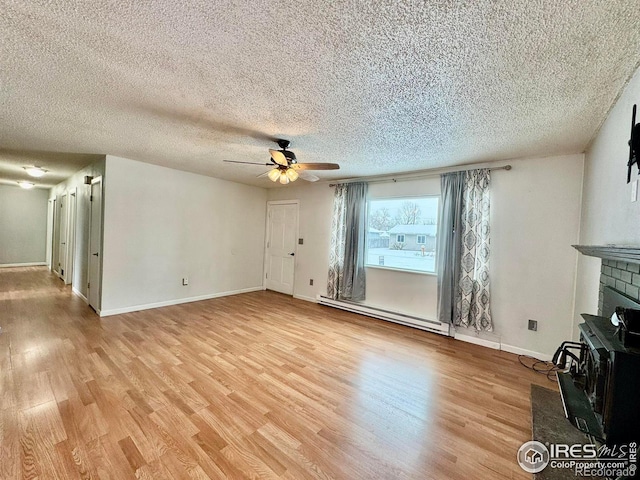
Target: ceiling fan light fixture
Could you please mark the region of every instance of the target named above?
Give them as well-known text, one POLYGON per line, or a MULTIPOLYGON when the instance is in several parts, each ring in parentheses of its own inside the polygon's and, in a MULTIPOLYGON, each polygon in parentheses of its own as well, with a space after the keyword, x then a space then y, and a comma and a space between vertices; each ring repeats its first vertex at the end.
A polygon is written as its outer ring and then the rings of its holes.
POLYGON ((41 177, 47 173, 47 171, 40 167, 36 166, 31 166, 27 167, 24 167, 24 169, 28 175, 37 178, 41 177))
POLYGON ((268 177, 271 181, 276 182, 280 179, 280 171, 278 168, 274 168, 267 173, 268 177))
MULTIPOLYGON (((298 163, 296 156, 293 152, 287 149, 291 143, 287 140, 283 139, 275 139, 281 150, 269 149, 270 157, 269 162, 264 164, 272 169, 257 176, 257 178, 264 178, 265 176, 275 183, 280 182, 283 186, 295 181, 299 178, 313 183, 321 178, 307 172, 309 170, 336 170, 340 168, 338 164, 334 163, 298 163)), ((254 165, 264 165, 260 163, 243 161, 224 160, 225 162, 254 165)))
POLYGON ((24 189, 32 189, 35 185, 34 183, 25 181, 21 181, 17 182, 20 187, 24 189))
POLYGON ((298 179, 299 175, 294 169, 290 168, 286 170, 286 175, 291 182, 293 182, 298 179))

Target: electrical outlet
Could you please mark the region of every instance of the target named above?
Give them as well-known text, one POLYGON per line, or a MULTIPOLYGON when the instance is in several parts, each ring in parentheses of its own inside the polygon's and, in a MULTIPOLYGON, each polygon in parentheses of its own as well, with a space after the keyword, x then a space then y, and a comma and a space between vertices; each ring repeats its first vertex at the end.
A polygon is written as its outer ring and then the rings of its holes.
POLYGON ((533 331, 537 331, 537 323, 539 323, 535 320, 528 319, 528 330, 533 331))
POLYGON ((189 285, 189 281, 188 277, 184 277, 182 280, 182 285, 185 286, 189 285))
POLYGON ((314 280, 312 279, 310 279, 309 284, 311 286, 313 286, 314 282, 314 280))

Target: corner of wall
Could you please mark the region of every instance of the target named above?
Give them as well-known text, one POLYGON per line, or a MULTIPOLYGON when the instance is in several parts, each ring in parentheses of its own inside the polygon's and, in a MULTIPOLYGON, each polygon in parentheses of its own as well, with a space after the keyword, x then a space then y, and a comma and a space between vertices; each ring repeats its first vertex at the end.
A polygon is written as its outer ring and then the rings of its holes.
MULTIPOLYGON (((577 320, 578 322, 577 304, 578 286, 581 255, 576 250, 575 254, 576 256, 574 274, 573 297, 572 301, 573 305, 572 312, 571 333, 570 337, 573 341, 577 341, 577 320)), ((585 182, 586 151, 581 154, 582 158, 581 167, 582 165, 582 178, 581 180, 579 206, 580 204, 578 229, 576 241, 576 244, 580 244, 581 232, 582 228, 583 205, 585 182)))
MULTIPOLYGON (((640 226, 636 220, 640 212, 640 202, 632 202, 630 198, 631 185, 626 184, 626 161, 628 157, 629 122, 633 104, 640 104, 640 68, 633 74, 620 92, 585 151, 584 158, 579 238, 577 243, 585 245, 603 245, 612 244, 636 246, 640 244, 640 226)), ((596 314, 601 271, 598 259, 578 254, 575 285, 572 333, 576 339, 580 313, 596 314)))

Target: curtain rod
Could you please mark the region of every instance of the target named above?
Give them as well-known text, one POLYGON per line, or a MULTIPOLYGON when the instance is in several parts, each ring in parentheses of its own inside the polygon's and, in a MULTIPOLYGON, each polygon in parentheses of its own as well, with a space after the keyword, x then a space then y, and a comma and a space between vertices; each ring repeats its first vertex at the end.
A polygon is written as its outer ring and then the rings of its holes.
MULTIPOLYGON (((367 181, 367 177, 342 180, 329 184, 329 187, 334 187, 340 184, 353 183, 363 181, 369 183, 378 183, 395 182, 404 180, 408 181, 417 179, 440 176, 441 174, 462 171, 473 170, 477 168, 458 169, 460 168, 451 168, 449 169, 440 169, 436 172, 433 172, 421 174, 402 174, 394 176, 374 177, 372 181, 367 181)), ((500 167, 489 168, 490 171, 499 170, 504 170, 508 171, 512 169, 512 166, 508 164, 500 167)))

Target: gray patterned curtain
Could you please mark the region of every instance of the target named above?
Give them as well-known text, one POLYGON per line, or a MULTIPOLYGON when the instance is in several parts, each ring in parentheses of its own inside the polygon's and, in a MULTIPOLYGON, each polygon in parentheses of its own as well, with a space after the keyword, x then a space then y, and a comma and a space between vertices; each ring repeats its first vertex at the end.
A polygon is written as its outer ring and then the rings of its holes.
POLYGON ((340 285, 343 271, 345 240, 345 231, 346 227, 345 220, 345 204, 346 184, 338 184, 335 188, 331 232, 329 262, 329 266, 327 290, 327 295, 336 301, 340 295, 340 285))
POLYGON ((454 320, 454 325, 468 327, 472 326, 478 331, 493 331, 490 307, 490 291, 489 268, 490 246, 490 227, 489 223, 490 215, 490 169, 479 169, 466 171, 465 176, 461 218, 461 264, 459 286, 456 301, 454 320))
POLYGON ((367 183, 357 182, 359 183, 340 184, 335 187, 328 275, 327 294, 333 299, 360 301, 364 300, 366 287, 364 263, 365 249, 367 183))

